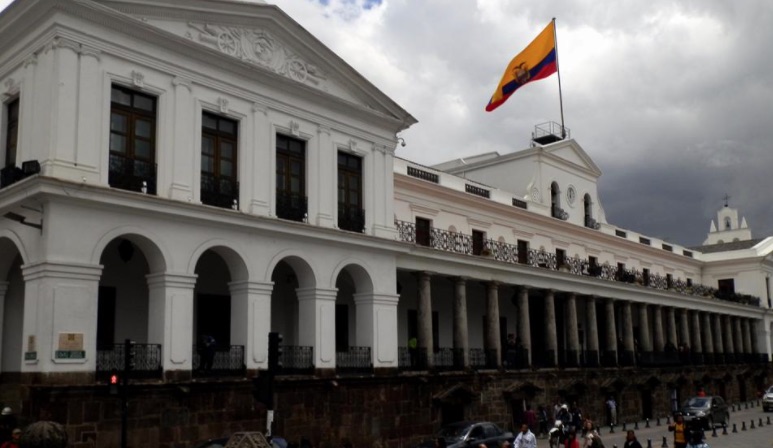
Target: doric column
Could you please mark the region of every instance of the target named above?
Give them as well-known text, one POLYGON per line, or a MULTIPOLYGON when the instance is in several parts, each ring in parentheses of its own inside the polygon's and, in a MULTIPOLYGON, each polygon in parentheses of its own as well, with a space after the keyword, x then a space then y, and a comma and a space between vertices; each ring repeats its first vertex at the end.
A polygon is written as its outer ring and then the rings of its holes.
POLYGON ((605 331, 606 341, 605 364, 617 364, 618 360, 617 334, 616 329, 614 299, 608 298, 605 302, 605 317, 606 327, 605 331))
POLYGON ((231 344, 244 346, 245 364, 248 370, 268 369, 267 358, 268 334, 271 330, 271 297, 273 289, 273 283, 266 283, 242 281, 228 283, 231 296, 231 344))
POLYGON ((678 345, 677 331, 675 311, 674 307, 667 307, 667 342, 671 344, 675 349, 678 345))
POLYGON ((665 344, 664 337, 662 313, 663 315, 663 307, 659 305, 656 305, 653 310, 654 324, 654 345, 652 348, 654 352, 663 352, 665 344))
POLYGON ((713 359, 713 355, 714 351, 713 348, 712 327, 709 313, 701 312, 702 318, 703 347, 704 356, 710 361, 714 360, 713 359))
POLYGON ((175 371, 188 371, 192 370, 193 332, 193 297, 197 275, 187 275, 163 273, 147 274, 149 297, 149 308, 148 343, 162 344, 163 367, 165 374, 175 371))
POLYGON ((639 350, 643 352, 652 352, 652 345, 650 337, 650 330, 648 309, 647 304, 641 303, 643 304, 639 304, 639 350))
POLYGON ((742 331, 741 318, 737 317, 732 317, 734 330, 735 353, 737 358, 743 358, 744 350, 743 332, 742 331))
POLYGON ((751 341, 750 326, 750 321, 746 318, 742 318, 741 323, 742 323, 743 339, 743 350, 744 354, 748 355, 752 353, 751 341))
POLYGON ((734 337, 733 318, 730 316, 722 316, 721 319, 723 321, 724 331, 724 352, 726 356, 731 362, 735 362, 735 350, 734 337))
MULTIPOLYGON (((0 362, 3 358, 3 352, 2 354, 3 345, 3 333, 5 302, 5 298, 7 290, 8 290, 9 282, 5 281, 0 281, 0 362)), ((0 365, 0 371, 5 370, 3 367, 7 368, 7 366, 0 365)))
POLYGON ((759 352, 757 338, 757 326, 760 321, 751 317, 749 320, 750 338, 750 353, 755 355, 759 352))
POLYGON ((630 301, 624 301, 622 306, 623 316, 623 336, 624 354, 626 358, 624 360, 625 363, 632 363, 634 358, 635 348, 632 313, 632 305, 630 301))
POLYGON ((371 347, 371 358, 374 368, 397 368, 398 346, 397 333, 393 331, 384 331, 384 329, 396 329, 398 325, 397 318, 397 311, 399 296, 394 294, 371 292, 354 294, 356 328, 355 329, 355 346, 371 347))
POLYGON ((500 333, 498 296, 499 282, 487 282, 487 313, 486 317, 487 321, 486 347, 487 351, 488 365, 494 365, 501 366, 501 341, 499 335, 500 333), (496 356, 492 360, 490 356, 496 356))
POLYGON ((714 337, 714 352, 716 361, 721 363, 725 362, 724 353, 724 340, 721 316, 720 314, 713 314, 712 317, 713 322, 712 329, 714 337))
POLYGON ((569 349, 569 355, 571 358, 567 359, 571 366, 579 366, 580 345, 578 329, 578 320, 576 304, 576 295, 573 293, 569 293, 567 299, 566 307, 567 313, 567 337, 569 349))
POLYGON ((598 325, 596 311, 596 296, 589 296, 586 301, 587 338, 588 356, 587 361, 591 367, 598 365, 600 359, 599 348, 598 325))
POLYGON ((544 306, 545 316, 545 326, 546 350, 547 356, 546 360, 549 366, 557 366, 557 338, 555 312, 554 290, 550 289, 545 292, 544 306))
POLYGON ((334 369, 336 365, 335 312, 335 303, 337 295, 337 289, 330 289, 309 287, 296 289, 299 305, 298 321, 299 325, 299 336, 298 341, 300 346, 313 346, 314 364, 316 369, 334 369))
POLYGON ((467 314, 466 287, 466 280, 462 276, 455 279, 455 295, 453 309, 453 321, 454 325, 453 330, 453 341, 455 352, 460 354, 464 367, 469 366, 469 344, 467 314))
POLYGON ((693 350, 693 345, 690 336, 688 314, 688 309, 680 309, 680 324, 679 328, 680 334, 680 343, 686 345, 691 350, 693 350))
POLYGON ((431 274, 427 272, 421 272, 419 275, 419 289, 418 312, 418 336, 419 358, 420 363, 426 360, 427 368, 434 365, 432 357, 429 355, 433 349, 432 320, 431 287, 431 274))
POLYGON ((694 353, 702 353, 703 347, 701 335, 701 329, 699 312, 696 311, 691 312, 692 320, 692 331, 691 333, 693 345, 691 348, 694 353))
POLYGON ((521 342, 523 348, 526 352, 526 359, 527 365, 531 366, 532 362, 531 336, 530 331, 529 302, 529 286, 522 286, 518 293, 518 316, 519 320, 518 331, 518 336, 521 342))

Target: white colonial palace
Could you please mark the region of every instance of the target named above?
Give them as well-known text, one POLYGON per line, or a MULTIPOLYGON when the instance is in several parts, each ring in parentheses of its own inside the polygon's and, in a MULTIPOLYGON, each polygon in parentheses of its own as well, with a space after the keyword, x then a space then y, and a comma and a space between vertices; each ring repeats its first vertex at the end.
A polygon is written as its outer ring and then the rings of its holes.
POLYGON ((166 381, 184 381, 200 375, 249 375, 266 367, 268 332, 284 334, 284 369, 298 374, 319 375, 353 372, 399 376, 403 370, 660 367, 674 365, 769 365, 773 344, 770 277, 773 273, 773 238, 755 239, 734 208, 722 207, 703 247, 687 248, 607 223, 596 185, 601 172, 578 142, 539 126, 528 149, 507 154, 488 153, 427 167, 394 156, 397 134, 417 121, 274 5, 221 0, 17 0, 0 15, 0 93, 3 99, 0 133, 0 371, 5 383, 96 384, 104 373, 120 367, 123 340, 136 341, 137 375, 166 381), (212 370, 199 370, 200 340, 214 336, 218 349, 212 370))

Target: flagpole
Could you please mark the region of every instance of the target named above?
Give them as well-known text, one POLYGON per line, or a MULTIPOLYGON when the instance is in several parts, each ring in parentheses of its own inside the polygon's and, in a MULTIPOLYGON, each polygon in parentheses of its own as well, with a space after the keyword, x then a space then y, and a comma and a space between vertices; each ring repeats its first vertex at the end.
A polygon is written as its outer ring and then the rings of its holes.
POLYGON ((554 18, 552 18, 554 35, 555 54, 556 62, 556 68, 558 80, 559 94, 560 107, 561 123, 561 133, 562 139, 566 139, 566 133, 564 125, 564 119, 563 106, 562 93, 560 71, 559 61, 558 54, 557 33, 555 24, 556 20, 554 16, 554 18))

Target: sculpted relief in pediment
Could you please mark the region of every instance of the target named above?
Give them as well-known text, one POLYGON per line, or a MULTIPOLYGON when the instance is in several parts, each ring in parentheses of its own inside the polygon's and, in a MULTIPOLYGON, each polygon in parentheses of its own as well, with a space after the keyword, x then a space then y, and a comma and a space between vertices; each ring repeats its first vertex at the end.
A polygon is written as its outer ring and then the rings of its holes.
POLYGON ((277 73, 299 82, 312 85, 326 90, 326 75, 316 66, 305 61, 278 41, 266 31, 232 26, 224 26, 189 22, 187 37, 231 56, 269 69, 277 73))

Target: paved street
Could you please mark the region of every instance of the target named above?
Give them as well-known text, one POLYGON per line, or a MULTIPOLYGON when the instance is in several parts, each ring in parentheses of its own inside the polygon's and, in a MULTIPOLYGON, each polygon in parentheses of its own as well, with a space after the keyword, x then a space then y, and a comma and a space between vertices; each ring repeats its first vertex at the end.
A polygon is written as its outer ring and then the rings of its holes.
MULTIPOLYGON (((749 409, 744 409, 731 413, 730 424, 727 435, 722 435, 722 429, 717 427, 717 437, 712 437, 710 431, 706 431, 706 441, 711 448, 773 448, 773 412, 764 413, 759 405, 749 409), (732 433, 732 424, 737 426, 737 433, 732 433), (750 429, 750 422, 754 420, 755 429, 750 429), (742 421, 746 424, 746 431, 742 431, 742 421), (763 426, 759 427, 759 418, 762 418, 763 426), (767 424, 768 418, 771 420, 771 424, 767 424)), ((662 448, 663 436, 667 437, 668 447, 673 448, 673 434, 668 432, 666 424, 663 420, 660 426, 656 426, 655 422, 650 422, 650 428, 645 428, 645 423, 639 422, 639 428, 636 432, 637 437, 644 448, 648 448, 648 439, 652 440, 652 448, 662 448)), ((600 432, 606 448, 622 447, 625 440, 625 434, 620 427, 616 427, 614 435, 608 433, 609 428, 605 427, 600 432)), ((541 438, 538 442, 539 448, 548 447, 548 441, 541 438)), ((629 424, 627 429, 633 429, 633 424, 629 424)))

